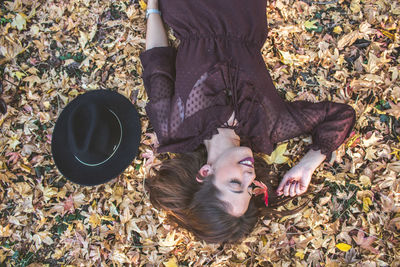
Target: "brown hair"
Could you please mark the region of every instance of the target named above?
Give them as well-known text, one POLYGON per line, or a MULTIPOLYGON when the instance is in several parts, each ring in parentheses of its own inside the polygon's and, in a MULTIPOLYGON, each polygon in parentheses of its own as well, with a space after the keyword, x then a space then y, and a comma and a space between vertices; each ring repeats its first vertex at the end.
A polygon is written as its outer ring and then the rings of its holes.
POLYGON ((227 212, 227 207, 229 204, 222 201, 218 198, 219 191, 213 183, 214 176, 203 177, 203 183, 196 182, 196 177, 200 168, 207 162, 207 154, 206 150, 203 146, 193 153, 176 154, 171 158, 164 161, 158 166, 154 166, 151 171, 150 175, 146 180, 146 186, 150 193, 150 199, 153 205, 157 208, 166 210, 170 220, 191 232, 200 239, 213 243, 233 242, 238 240, 251 232, 258 220, 259 216, 285 215, 296 212, 300 209, 292 211, 277 212, 275 208, 282 205, 291 199, 278 198, 274 191, 277 184, 277 176, 269 175, 270 171, 266 162, 260 157, 255 155, 255 170, 257 179, 263 182, 268 186, 269 200, 269 207, 265 206, 261 197, 257 199, 253 197, 245 214, 239 217, 235 217, 227 212))

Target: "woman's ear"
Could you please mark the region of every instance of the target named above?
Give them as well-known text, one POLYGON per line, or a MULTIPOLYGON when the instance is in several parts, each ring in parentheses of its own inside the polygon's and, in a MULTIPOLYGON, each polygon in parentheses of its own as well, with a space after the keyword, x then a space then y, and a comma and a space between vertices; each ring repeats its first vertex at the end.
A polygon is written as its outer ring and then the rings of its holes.
POLYGON ((203 183, 203 179, 200 178, 202 177, 206 177, 212 174, 213 172, 211 165, 207 164, 203 165, 200 169, 198 173, 199 173, 199 176, 196 177, 196 179, 199 183, 203 183))

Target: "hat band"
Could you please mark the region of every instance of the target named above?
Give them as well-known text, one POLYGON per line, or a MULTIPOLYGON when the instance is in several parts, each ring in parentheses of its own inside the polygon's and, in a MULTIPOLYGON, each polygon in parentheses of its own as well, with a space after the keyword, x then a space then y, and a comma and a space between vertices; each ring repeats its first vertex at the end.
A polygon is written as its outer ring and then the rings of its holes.
POLYGON ((121 122, 119 118, 112 110, 108 109, 116 118, 119 124, 120 128, 120 138, 118 143, 114 149, 114 150, 108 158, 101 162, 92 164, 88 163, 85 162, 81 160, 75 155, 74 154, 75 159, 79 161, 82 164, 87 166, 92 167, 98 166, 103 164, 112 158, 115 153, 118 149, 120 145, 121 144, 123 131, 122 130, 122 126, 121 122))

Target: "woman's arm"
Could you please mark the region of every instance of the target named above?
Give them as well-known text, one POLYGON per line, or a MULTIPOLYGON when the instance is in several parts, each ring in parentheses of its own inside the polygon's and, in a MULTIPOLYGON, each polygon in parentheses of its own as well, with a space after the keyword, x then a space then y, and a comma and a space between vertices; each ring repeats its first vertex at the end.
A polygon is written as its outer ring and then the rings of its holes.
POLYGON ((310 149, 300 161, 299 163, 292 168, 285 174, 276 191, 278 195, 293 196, 302 194, 306 192, 309 184, 311 180, 312 175, 316 168, 326 159, 326 155, 322 154, 320 150, 317 151, 310 149))
MULTIPOLYGON (((171 133, 170 112, 175 109, 177 104, 172 100, 175 92, 174 83, 175 85, 175 69, 176 53, 175 48, 168 46, 167 36, 161 16, 156 13, 150 13, 147 20, 146 47, 146 51, 141 53, 140 58, 143 68, 143 81, 148 97, 149 101, 146 106, 146 111, 150 121, 156 133, 161 148, 164 144, 168 144, 169 140, 174 137, 171 133)), ((158 9, 158 0, 148 0, 148 9, 158 9)))
MULTIPOLYGON (((148 18, 147 22, 146 45, 146 50, 153 49, 151 48, 158 47, 164 47, 168 46, 168 43, 167 34, 162 20, 160 14, 156 13, 151 13, 148 18)), ((158 0, 148 0, 147 8, 150 9, 158 9, 158 0)))
POLYGON ((311 133, 313 143, 310 150, 300 161, 300 162, 287 172, 284 176, 277 190, 278 195, 292 196, 304 193, 307 189, 314 171, 325 159, 326 157, 330 158, 333 151, 337 149, 344 141, 349 134, 355 122, 355 112, 350 106, 343 104, 326 101, 317 103, 313 103, 304 101, 287 102, 286 110, 281 112, 272 134, 272 142, 276 143, 302 134, 311 133))

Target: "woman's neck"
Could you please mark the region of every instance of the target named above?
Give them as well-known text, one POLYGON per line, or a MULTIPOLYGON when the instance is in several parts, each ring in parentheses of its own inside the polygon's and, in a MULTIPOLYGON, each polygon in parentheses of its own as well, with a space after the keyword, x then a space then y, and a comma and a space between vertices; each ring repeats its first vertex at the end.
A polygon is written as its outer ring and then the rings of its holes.
POLYGON ((213 164, 218 157, 227 149, 240 146, 240 138, 234 131, 234 130, 226 128, 218 128, 218 133, 212 136, 213 137, 209 140, 204 140, 204 144, 207 150, 208 155, 207 159, 207 163, 209 164, 213 164))

